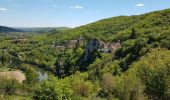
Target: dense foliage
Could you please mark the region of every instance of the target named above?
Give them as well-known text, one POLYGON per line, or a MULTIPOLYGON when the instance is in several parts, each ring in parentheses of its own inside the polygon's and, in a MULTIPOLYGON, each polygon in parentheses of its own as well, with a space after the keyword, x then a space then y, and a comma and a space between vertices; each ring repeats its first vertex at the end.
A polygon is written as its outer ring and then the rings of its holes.
POLYGON ((3 34, 0 37, 0 71, 22 70, 25 75, 26 79, 22 84, 17 82, 15 79, 10 79, 0 78, 0 91, 3 95, 3 99, 7 96, 19 96, 39 100, 98 100, 102 99, 115 100, 169 100, 170 96, 170 26, 170 9, 165 9, 167 10, 158 11, 136 16, 122 16, 105 19, 83 26, 68 30, 56 31, 55 30, 51 32, 43 34, 23 34, 19 33, 3 34), (48 78, 44 80, 39 80, 46 76, 44 73, 48 73, 48 78), (112 46, 115 50, 109 51, 109 50, 112 46), (38 67, 39 71, 34 67, 38 67), (41 73, 42 69, 43 73, 41 73))

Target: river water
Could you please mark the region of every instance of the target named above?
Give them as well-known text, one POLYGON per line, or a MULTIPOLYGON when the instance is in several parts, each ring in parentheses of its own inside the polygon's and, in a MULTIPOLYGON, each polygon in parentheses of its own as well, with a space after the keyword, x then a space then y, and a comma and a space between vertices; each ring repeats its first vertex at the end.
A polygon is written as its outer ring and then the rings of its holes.
POLYGON ((40 68, 38 71, 38 80, 41 82, 47 79, 48 79, 48 73, 44 71, 43 72, 40 68))
POLYGON ((48 79, 48 72, 46 71, 42 68, 41 68, 38 66, 30 64, 27 64, 27 65, 35 70, 38 76, 39 77, 37 77, 40 82, 41 82, 48 79))

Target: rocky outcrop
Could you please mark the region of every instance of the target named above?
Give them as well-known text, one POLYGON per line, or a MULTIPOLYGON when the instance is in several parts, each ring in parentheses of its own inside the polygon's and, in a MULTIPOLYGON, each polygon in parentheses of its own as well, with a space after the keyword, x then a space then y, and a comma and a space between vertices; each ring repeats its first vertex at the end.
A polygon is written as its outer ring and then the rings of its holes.
POLYGON ((112 54, 119 48, 121 48, 121 46, 120 42, 116 42, 108 43, 110 42, 106 43, 104 42, 96 39, 92 39, 87 42, 85 51, 84 60, 87 61, 89 60, 94 52, 98 51, 102 53, 112 53, 112 54))
POLYGON ((65 73, 61 71, 63 70, 62 67, 63 69, 63 64, 59 59, 56 63, 56 70, 55 68, 56 72, 56 76, 57 76, 61 78, 61 75, 65 73))
POLYGON ((96 39, 92 39, 88 41, 86 45, 85 53, 84 60, 87 61, 89 61, 87 60, 91 58, 91 54, 98 50, 100 47, 100 41, 96 39))

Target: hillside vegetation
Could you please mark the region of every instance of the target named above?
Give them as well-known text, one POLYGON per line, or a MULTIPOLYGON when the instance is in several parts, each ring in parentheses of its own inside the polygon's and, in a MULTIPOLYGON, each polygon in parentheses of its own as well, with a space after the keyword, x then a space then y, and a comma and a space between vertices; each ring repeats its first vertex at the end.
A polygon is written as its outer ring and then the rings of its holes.
POLYGON ((5 35, 0 37, 0 69, 5 69, 7 68, 15 70, 20 70, 24 72, 27 79, 21 84, 16 81, 9 79, 0 78, 0 86, 4 82, 9 83, 0 89, 0 93, 2 93, 2 98, 7 98, 11 96, 15 96, 38 100, 92 100, 90 99, 99 100, 169 100, 170 96, 170 22, 170 9, 157 11, 141 15, 129 16, 122 16, 105 19, 79 27, 73 29, 58 31, 53 31, 42 34, 20 34, 8 36, 5 35), (38 67, 47 71, 49 76, 47 80, 41 82, 37 80, 37 73, 35 69, 29 66, 31 65, 38 66, 38 67), (16 84, 13 87, 10 83, 16 84))
POLYGON ((5 32, 3 33, 10 32, 21 32, 23 31, 12 28, 3 26, 0 26, 0 33, 5 32))
POLYGON ((24 28, 15 28, 21 30, 24 32, 33 32, 44 33, 42 32, 46 33, 44 32, 57 31, 61 31, 71 29, 68 27, 37 27, 33 28, 35 27, 31 28, 26 28, 22 27, 24 28))
POLYGON ((167 10, 157 11, 141 15, 129 16, 123 16, 115 17, 107 19, 104 19, 84 26, 78 27, 72 30, 73 31, 65 32, 67 33, 67 37, 65 37, 66 39, 69 38, 73 38, 77 36, 82 35, 89 37, 93 37, 101 39, 105 41, 110 41, 123 40, 121 41, 128 39, 128 35, 132 34, 131 33, 132 28, 133 28, 137 29, 138 33, 138 37, 139 37, 144 34, 160 34, 167 33, 169 32, 169 28, 170 14, 169 15, 170 9, 165 9, 167 10))

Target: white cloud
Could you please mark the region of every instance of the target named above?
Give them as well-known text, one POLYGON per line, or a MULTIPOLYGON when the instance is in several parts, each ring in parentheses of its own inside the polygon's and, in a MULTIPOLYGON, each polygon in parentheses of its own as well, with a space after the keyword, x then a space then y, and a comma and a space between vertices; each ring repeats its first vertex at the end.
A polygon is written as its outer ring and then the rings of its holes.
POLYGON ((8 9, 6 8, 0 8, 0 11, 8 11, 8 9))
POLYGON ((136 4, 135 7, 144 7, 146 5, 141 3, 140 4, 136 4))
POLYGON ((84 9, 84 7, 80 6, 72 6, 74 7, 69 7, 71 8, 80 9, 84 9))
POLYGON ((75 8, 79 9, 83 9, 83 7, 79 6, 75 6, 75 8))

